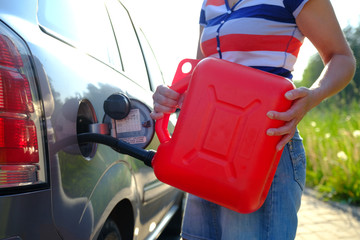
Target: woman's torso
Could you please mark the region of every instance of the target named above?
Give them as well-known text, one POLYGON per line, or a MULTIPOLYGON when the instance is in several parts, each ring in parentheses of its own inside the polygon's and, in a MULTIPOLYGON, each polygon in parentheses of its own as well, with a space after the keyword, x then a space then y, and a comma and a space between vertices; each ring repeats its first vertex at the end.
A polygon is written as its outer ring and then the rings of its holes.
POLYGON ((302 44, 304 37, 297 27, 296 22, 296 17, 307 0, 204 0, 200 22, 204 27, 203 33, 201 39, 201 49, 205 57, 211 56, 220 58, 290 78, 292 70, 297 58, 299 50, 302 44))

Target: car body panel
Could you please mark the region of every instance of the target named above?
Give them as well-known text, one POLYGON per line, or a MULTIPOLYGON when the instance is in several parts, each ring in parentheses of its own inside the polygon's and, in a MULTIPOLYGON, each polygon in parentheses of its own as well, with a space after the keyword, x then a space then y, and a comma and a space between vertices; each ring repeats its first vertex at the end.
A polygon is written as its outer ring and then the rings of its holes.
MULTIPOLYGON (((77 114, 80 102, 85 99, 91 103, 95 111, 98 122, 102 122, 104 116, 103 103, 110 94, 120 92, 147 104, 152 104, 151 92, 130 79, 125 73, 90 55, 82 49, 74 46, 63 37, 41 25, 37 19, 37 0, 1 1, 0 6, 0 19, 24 39, 32 54, 37 78, 37 82, 42 101, 47 149, 44 157, 48 159, 49 176, 47 176, 49 188, 14 196, 0 196, 1 217, 0 238, 14 236, 19 236, 24 239, 78 239, 91 239, 96 238, 103 224, 114 208, 120 201, 125 199, 131 202, 137 232, 133 239, 145 239, 150 233, 149 229, 151 224, 160 222, 171 208, 179 199, 182 193, 158 181, 150 168, 134 158, 116 152, 108 146, 98 145, 94 156, 90 158, 81 155, 76 135, 77 114), (27 225, 25 221, 32 223, 27 225)), ((156 149, 159 142, 155 137, 149 147, 156 149)))

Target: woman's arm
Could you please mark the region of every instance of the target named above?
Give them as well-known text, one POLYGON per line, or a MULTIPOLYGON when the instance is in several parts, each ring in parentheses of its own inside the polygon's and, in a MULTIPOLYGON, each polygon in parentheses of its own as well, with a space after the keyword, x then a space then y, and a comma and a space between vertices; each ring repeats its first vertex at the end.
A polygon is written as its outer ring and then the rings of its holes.
POLYGON ((197 53, 197 57, 195 58, 199 59, 203 59, 204 57, 204 56, 201 50, 201 39, 202 33, 204 29, 204 27, 200 25, 199 36, 198 44, 197 53))
POLYGON ((301 11, 296 20, 298 26, 301 32, 311 41, 318 51, 323 61, 325 66, 320 76, 309 89, 304 87, 289 91, 285 95, 286 98, 294 101, 292 106, 287 112, 280 112, 272 111, 268 112, 268 117, 275 119, 286 121, 285 125, 276 129, 268 129, 267 134, 276 136, 283 135, 283 137, 277 146, 279 151, 294 135, 297 125, 307 113, 309 111, 320 103, 325 99, 339 92, 352 80, 355 70, 355 60, 351 50, 345 38, 337 20, 333 9, 329 0, 309 0, 301 11))

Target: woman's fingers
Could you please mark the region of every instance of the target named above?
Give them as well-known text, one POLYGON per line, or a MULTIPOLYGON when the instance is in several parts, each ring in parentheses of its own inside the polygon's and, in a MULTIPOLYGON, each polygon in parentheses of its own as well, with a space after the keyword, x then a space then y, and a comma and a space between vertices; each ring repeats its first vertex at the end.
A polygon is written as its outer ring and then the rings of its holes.
POLYGON ((289 142, 294 135, 296 130, 297 125, 305 115, 309 109, 307 106, 310 99, 310 90, 306 88, 299 88, 287 92, 285 95, 286 99, 293 101, 292 105, 286 112, 270 111, 266 115, 271 119, 285 121, 284 125, 277 128, 271 128, 267 130, 266 134, 270 136, 283 136, 279 142, 276 148, 277 150, 281 150, 287 142, 289 142))
POLYGON ((180 99, 180 94, 164 85, 160 85, 162 86, 158 86, 154 94, 153 95, 154 105, 154 109, 150 116, 155 120, 160 119, 164 116, 164 113, 167 114, 173 113, 176 109, 178 105, 179 97, 180 99))
POLYGON ((153 99, 155 103, 165 106, 174 108, 177 105, 180 94, 173 90, 165 86, 161 85, 162 86, 158 86, 153 96, 153 99))
POLYGON ((160 119, 164 117, 164 114, 160 112, 156 112, 154 111, 150 113, 150 117, 155 120, 156 120, 160 119))

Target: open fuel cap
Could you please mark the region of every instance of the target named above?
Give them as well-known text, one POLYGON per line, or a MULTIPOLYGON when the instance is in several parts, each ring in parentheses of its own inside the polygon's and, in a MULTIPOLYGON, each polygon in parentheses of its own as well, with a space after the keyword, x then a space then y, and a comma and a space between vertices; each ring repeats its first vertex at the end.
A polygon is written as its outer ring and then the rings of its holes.
MULTIPOLYGON (((121 119, 114 118, 114 116, 118 116, 122 114, 114 113, 114 110, 119 109, 119 111, 124 112, 123 110, 126 109, 126 106, 115 107, 112 101, 108 101, 107 105, 110 108, 106 109, 104 103, 104 108, 105 114, 103 122, 109 125, 111 136, 140 148, 146 148, 149 144, 154 136, 155 130, 155 123, 153 119, 151 119, 150 114, 151 110, 143 103, 135 99, 129 99, 130 105, 129 111, 127 115, 121 119), (110 114, 106 111, 111 108, 112 110, 110 114)), ((128 99, 125 95, 121 94, 115 94, 124 96, 115 98, 120 99, 124 97, 128 99)), ((127 105, 127 101, 120 100, 124 103, 121 104, 127 105)), ((109 98, 116 99, 110 96, 109 98)), ((119 101, 115 104, 118 105, 119 101)))
POLYGON ((129 114, 130 110, 130 100, 126 95, 119 93, 118 94, 114 94, 107 98, 104 103, 103 108, 107 115, 108 115, 112 118, 118 120, 125 118, 129 114))

